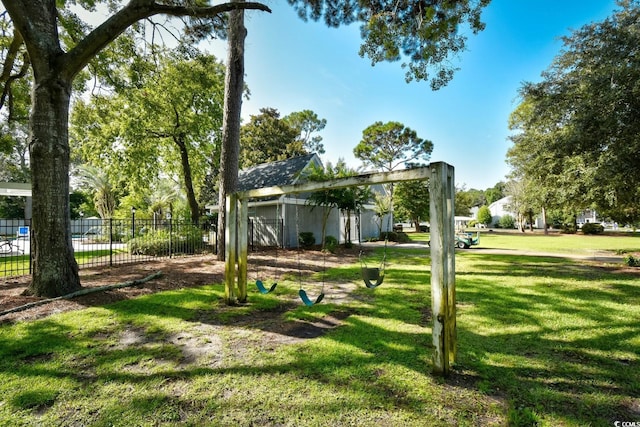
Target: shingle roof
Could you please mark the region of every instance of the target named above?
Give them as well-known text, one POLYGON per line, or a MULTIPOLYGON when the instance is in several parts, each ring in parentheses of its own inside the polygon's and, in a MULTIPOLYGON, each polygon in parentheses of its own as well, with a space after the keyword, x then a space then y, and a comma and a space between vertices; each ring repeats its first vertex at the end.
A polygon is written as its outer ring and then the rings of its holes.
POLYGON ((238 191, 245 191, 260 188, 293 184, 295 183, 299 175, 315 157, 318 164, 321 164, 319 159, 315 153, 274 162, 262 164, 240 171, 238 175, 238 191))

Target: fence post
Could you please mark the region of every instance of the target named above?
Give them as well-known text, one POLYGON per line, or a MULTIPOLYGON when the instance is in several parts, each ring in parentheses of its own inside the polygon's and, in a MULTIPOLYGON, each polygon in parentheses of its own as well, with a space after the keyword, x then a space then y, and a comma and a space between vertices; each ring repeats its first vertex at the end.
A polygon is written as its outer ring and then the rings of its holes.
POLYGON ((31 219, 25 219, 25 224, 29 226, 30 233, 29 234, 29 274, 31 275, 33 272, 33 268, 32 264, 33 260, 33 250, 34 246, 33 231, 31 225, 31 219))
POLYGON ((254 220, 250 218, 248 219, 249 227, 249 231, 251 246, 251 250, 252 252, 255 251, 254 234, 254 220))
POLYGON ((172 244, 173 240, 173 236, 172 217, 170 213, 166 215, 168 215, 169 225, 169 258, 172 258, 172 252, 173 246, 172 244))
POLYGON ((109 220, 109 265, 111 268, 113 265, 113 218, 110 217, 108 220, 109 220))
POLYGON ((135 217, 136 209, 135 207, 131 207, 131 238, 134 239, 135 237, 135 217))

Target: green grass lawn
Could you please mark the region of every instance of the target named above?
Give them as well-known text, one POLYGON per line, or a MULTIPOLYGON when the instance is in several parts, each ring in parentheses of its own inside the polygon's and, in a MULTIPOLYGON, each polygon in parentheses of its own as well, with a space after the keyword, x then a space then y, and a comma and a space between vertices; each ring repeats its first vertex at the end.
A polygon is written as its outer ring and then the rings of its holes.
MULTIPOLYGON (((474 250, 456 251, 458 358, 453 375, 446 379, 431 376, 431 305, 428 250, 388 249, 385 283, 371 292, 358 282, 359 265, 331 269, 324 274, 326 301, 309 309, 296 301, 297 282, 283 280, 273 294, 262 295, 251 289, 249 304, 229 308, 222 303, 224 291, 221 284, 155 294, 101 307, 55 315, 41 320, 0 326, 0 425, 66 425, 125 426, 146 425, 437 426, 513 425, 518 426, 612 426, 615 421, 640 421, 640 276, 562 258, 487 254, 474 250), (322 335, 294 340, 287 331, 304 322, 318 325, 341 324, 322 335), (339 284, 358 283, 352 303, 334 304, 339 284)), ((321 281, 319 276, 304 282, 309 295, 318 295, 321 281)), ((632 238, 623 246, 633 248, 639 240, 632 238)), ((372 264, 382 256, 380 252, 371 255, 372 264)))
MULTIPOLYGON (((10 276, 25 275, 29 274, 29 265, 30 261, 28 253, 27 255, 9 256, 0 256, 0 277, 5 276, 10 276)), ((99 249, 97 250, 75 252, 75 258, 78 264, 80 265, 93 263, 98 259, 111 255, 116 256, 127 252, 123 249, 110 250, 108 249, 99 249)))
MULTIPOLYGON (((507 249, 555 253, 591 255, 595 251, 610 251, 614 253, 640 252, 640 233, 613 232, 601 235, 563 234, 555 232, 545 235, 541 231, 520 233, 516 231, 495 230, 497 231, 480 230, 480 248, 507 249)), ((415 233, 409 232, 409 237, 414 241, 429 241, 429 233, 415 233)), ((477 232, 470 229, 469 231, 477 232)))

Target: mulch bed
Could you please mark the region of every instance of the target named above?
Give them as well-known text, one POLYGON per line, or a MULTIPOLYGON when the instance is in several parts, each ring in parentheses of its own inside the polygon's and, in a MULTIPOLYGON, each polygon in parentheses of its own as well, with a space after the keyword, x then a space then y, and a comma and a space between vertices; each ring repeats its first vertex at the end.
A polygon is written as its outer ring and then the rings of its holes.
MULTIPOLYGON (((81 283, 85 289, 143 279, 161 270, 160 276, 139 285, 97 292, 68 299, 57 300, 22 311, 0 316, 0 323, 38 319, 57 313, 80 309, 91 306, 99 306, 131 298, 162 291, 201 286, 207 284, 218 283, 222 284, 224 280, 224 262, 217 261, 214 255, 203 255, 176 258, 110 267, 100 267, 80 270, 81 283)), ((289 272, 299 272, 305 276, 329 267, 357 262, 357 249, 343 250, 336 254, 323 255, 320 251, 307 251, 279 250, 276 257, 274 249, 249 253, 249 279, 254 281, 257 274, 267 277, 274 277, 289 272)), ((31 279, 29 275, 0 279, 0 312, 44 299, 37 297, 24 295, 31 279)))

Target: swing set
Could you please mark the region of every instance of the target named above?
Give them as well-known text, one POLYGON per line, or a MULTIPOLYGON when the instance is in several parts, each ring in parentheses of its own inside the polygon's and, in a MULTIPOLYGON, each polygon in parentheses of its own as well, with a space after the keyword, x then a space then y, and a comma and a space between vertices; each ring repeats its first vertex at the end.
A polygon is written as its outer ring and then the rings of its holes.
MULTIPOLYGON (((248 198, 261 198, 351 187, 356 186, 429 179, 431 228, 430 233, 431 271, 430 275, 433 325, 432 330, 433 354, 433 372, 437 375, 448 375, 456 358, 456 340, 455 256, 454 247, 450 243, 455 237, 454 210, 455 184, 453 167, 443 162, 435 162, 428 166, 397 171, 372 173, 318 182, 310 182, 256 189, 228 194, 226 200, 225 257, 225 302, 230 305, 247 302, 248 198)), ((375 276, 373 270, 368 278, 371 285, 379 286, 384 280, 386 257, 386 243, 382 262, 375 276)), ((310 299, 300 282, 299 296, 306 305, 318 304, 324 297, 324 288, 315 300, 310 299)), ((369 270, 364 262, 362 267, 369 270)))

